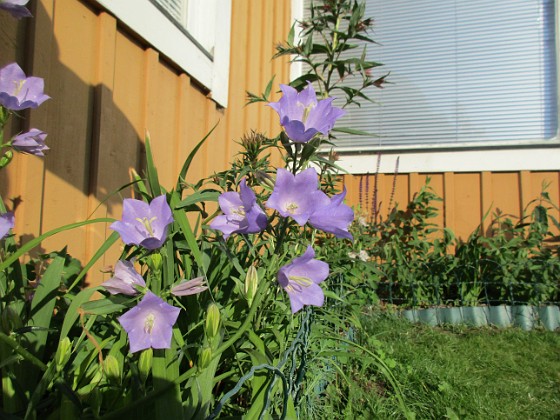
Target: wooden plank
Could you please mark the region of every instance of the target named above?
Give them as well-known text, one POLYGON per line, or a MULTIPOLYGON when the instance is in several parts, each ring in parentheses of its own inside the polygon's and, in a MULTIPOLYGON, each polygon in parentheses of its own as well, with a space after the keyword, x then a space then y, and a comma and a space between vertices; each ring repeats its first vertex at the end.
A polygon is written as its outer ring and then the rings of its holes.
POLYGON ((493 204, 494 206, 493 199, 492 173, 488 171, 481 172, 480 181, 480 197, 481 195, 480 204, 480 216, 484 235, 490 235, 489 229, 491 224, 492 214, 493 204))
POLYGON ((454 208, 455 216, 455 225, 454 232, 457 237, 463 240, 467 240, 470 235, 481 222, 480 213, 481 202, 480 177, 480 173, 454 173, 454 180, 455 204, 454 208))

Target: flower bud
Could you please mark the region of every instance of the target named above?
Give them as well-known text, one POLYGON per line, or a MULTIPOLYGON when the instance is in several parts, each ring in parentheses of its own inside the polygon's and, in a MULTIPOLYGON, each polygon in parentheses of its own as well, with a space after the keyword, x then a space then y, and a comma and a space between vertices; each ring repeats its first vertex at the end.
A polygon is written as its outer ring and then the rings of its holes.
POLYGON ((19 329, 23 327, 23 322, 17 311, 11 306, 6 306, 1 316, 1 322, 2 330, 7 334, 8 334, 15 330, 19 329))
POLYGON ((160 271, 162 264, 162 258, 161 254, 157 253, 153 253, 148 257, 147 262, 148 265, 151 270, 155 272, 160 271))
POLYGON ((4 153, 4 154, 0 159, 0 168, 2 168, 8 165, 11 161, 13 157, 13 152, 10 150, 9 150, 4 153))
POLYGON ((208 306, 205 327, 205 331, 206 335, 210 340, 217 336, 219 331, 220 323, 220 313, 219 309, 217 305, 212 303, 208 306))
POLYGON ((204 369, 209 366, 212 359, 212 349, 206 346, 201 349, 199 356, 198 362, 198 366, 200 370, 204 369))
POLYGON ((119 384, 121 380, 121 371, 118 360, 112 355, 107 355, 104 361, 104 370, 106 377, 109 381, 114 383, 119 384))
POLYGON ((148 377, 152 367, 153 355, 153 348, 149 348, 142 351, 139 357, 138 367, 141 383, 144 384, 148 377))
POLYGON ((62 370, 69 359, 71 354, 72 346, 70 339, 66 337, 60 341, 55 355, 56 368, 57 372, 63 371, 62 370))
POLYGON ((250 266, 246 274, 244 287, 245 296, 247 300, 249 308, 251 306, 258 287, 259 281, 258 272, 254 266, 250 266))

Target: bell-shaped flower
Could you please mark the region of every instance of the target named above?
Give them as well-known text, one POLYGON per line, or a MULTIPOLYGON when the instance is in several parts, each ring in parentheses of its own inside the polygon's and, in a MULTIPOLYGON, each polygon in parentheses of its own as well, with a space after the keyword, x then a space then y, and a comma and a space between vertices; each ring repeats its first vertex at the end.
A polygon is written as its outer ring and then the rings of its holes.
POLYGON ((24 17, 33 17, 29 10, 25 6, 29 0, 0 0, 0 9, 8 12, 14 17, 18 19, 24 17))
POLYGON ((34 128, 29 131, 18 135, 13 138, 11 142, 12 147, 16 150, 22 153, 31 154, 37 156, 43 157, 45 151, 50 149, 45 144, 46 133, 40 130, 34 128))
POLYGON ((136 271, 132 262, 125 260, 120 260, 115 264, 114 276, 102 284, 103 287, 112 294, 116 294, 135 295, 139 293, 135 286, 145 287, 146 285, 142 276, 136 271))
POLYGON ((160 248, 166 240, 168 227, 173 221, 172 212, 166 200, 165 194, 153 199, 150 204, 140 200, 132 199, 124 199, 123 206, 122 219, 111 224, 110 228, 118 232, 125 243, 138 245, 150 250, 160 248))
POLYGON ((9 232, 14 226, 14 214, 11 212, 8 212, 0 214, 0 239, 2 239, 7 236, 9 232))
POLYGON ((117 319, 127 333, 130 345, 130 350, 132 353, 149 348, 160 349, 171 348, 172 329, 180 313, 180 309, 170 305, 150 291, 148 291, 142 300, 133 308, 117 319))
POLYGON ((299 143, 305 143, 311 140, 317 133, 321 133, 327 136, 334 125, 337 119, 344 115, 345 111, 337 107, 332 107, 332 102, 335 98, 329 98, 318 101, 314 89, 309 81, 308 86, 298 93, 296 89, 287 85, 280 85, 283 95, 279 102, 274 102, 267 104, 277 112, 280 118, 280 123, 284 128, 287 135, 292 141, 299 143))
POLYGON ((333 234, 338 238, 344 238, 352 240, 353 238, 348 229, 354 218, 354 212, 349 206, 343 203, 344 198, 346 194, 346 189, 344 188, 343 192, 330 198, 321 191, 315 210, 309 219, 309 224, 315 228, 333 234))
POLYGON ((12 63, 0 69, 0 104, 8 109, 16 111, 31 108, 36 108, 50 97, 44 94, 44 82, 42 78, 34 77, 27 77, 17 63, 12 63))
POLYGON ((176 285, 171 288, 171 293, 176 296, 185 296, 197 294, 203 292, 209 288, 204 284, 204 277, 198 277, 191 280, 184 281, 176 285))
POLYGON ((210 224, 210 228, 221 231, 226 239, 233 233, 256 233, 265 229, 267 224, 267 217, 263 210, 256 202, 256 195, 246 184, 245 178, 243 178, 240 184, 240 192, 226 192, 220 195, 218 201, 221 209, 224 214, 216 217, 210 224))
POLYGON ((278 276, 278 282, 289 295, 292 313, 296 313, 306 305, 322 306, 324 301, 324 294, 319 284, 325 280, 329 274, 329 265, 325 262, 314 259, 315 253, 312 247, 308 246, 306 252, 301 256, 296 258, 289 264, 279 269, 278 276))
POLYGON ((318 188, 318 176, 315 168, 309 168, 295 175, 283 168, 278 168, 275 185, 273 191, 266 204, 267 207, 276 210, 284 217, 292 217, 301 227, 306 223, 315 210, 321 192, 318 188))

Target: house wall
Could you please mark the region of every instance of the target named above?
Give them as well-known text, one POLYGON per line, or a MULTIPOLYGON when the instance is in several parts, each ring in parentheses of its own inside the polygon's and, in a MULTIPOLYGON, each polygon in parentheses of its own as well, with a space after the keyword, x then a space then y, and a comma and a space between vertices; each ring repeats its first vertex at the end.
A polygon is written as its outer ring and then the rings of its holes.
MULTIPOLYGON (((261 92, 274 74, 278 82, 290 79, 287 60, 271 60, 276 42, 286 39, 291 23, 290 1, 232 0, 231 52, 228 109, 219 108, 205 89, 127 29, 125 25, 101 9, 94 0, 38 0, 29 3, 35 18, 17 21, 6 13, 0 13, 0 67, 17 60, 27 74, 45 78, 45 93, 53 97, 39 108, 25 113, 25 119, 15 120, 6 132, 7 137, 34 126, 46 131, 50 153, 44 159, 17 154, 9 168, 0 174, 0 192, 9 209, 17 203, 15 232, 24 242, 59 226, 96 217, 120 217, 122 198, 132 196, 130 187, 115 193, 131 180, 131 170, 142 172, 144 165, 144 134, 149 132, 161 183, 171 188, 185 158, 196 143, 217 123, 217 127, 195 161, 186 181, 194 181, 226 168, 237 148, 235 141, 252 128, 275 136, 279 129, 277 119, 270 108, 259 105, 244 107, 246 90, 261 92)), ((57 234, 44 242, 40 251, 60 249, 69 243, 69 253, 85 263, 111 232, 104 223, 57 234)), ((96 284, 103 280, 99 268, 113 263, 120 252, 120 245, 113 248, 92 272, 89 283, 96 284)))
MULTIPOLYGON (((371 214, 373 193, 377 184, 377 203, 381 205, 379 214, 383 219, 396 203, 402 210, 429 178, 429 185, 442 201, 433 203, 438 210, 439 216, 432 221, 439 226, 451 228, 458 238, 465 240, 481 223, 486 234, 496 210, 515 219, 521 216, 524 210, 528 215, 535 203, 529 204, 535 199, 539 198, 543 185, 549 185, 546 190, 557 209, 550 209, 551 213, 558 221, 560 216, 558 209, 560 203, 560 173, 556 171, 548 171, 486 172, 405 173, 391 174, 379 174, 376 185, 375 174, 349 175, 344 177, 344 183, 348 191, 347 198, 348 202, 361 207, 366 214, 371 214)), ((558 234, 557 229, 552 230, 558 234)))

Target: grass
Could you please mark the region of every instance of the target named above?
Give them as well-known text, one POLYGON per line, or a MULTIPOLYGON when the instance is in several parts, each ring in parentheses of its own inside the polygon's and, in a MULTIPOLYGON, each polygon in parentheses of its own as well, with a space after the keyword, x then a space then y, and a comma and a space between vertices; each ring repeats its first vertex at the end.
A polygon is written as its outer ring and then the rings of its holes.
MULTIPOLYGON (((527 332, 517 329, 472 328, 454 326, 439 328, 413 324, 383 312, 376 311, 363 318, 365 334, 362 341, 390 365, 393 373, 400 384, 405 403, 416 418, 427 419, 469 419, 489 418, 500 419, 560 419, 560 333, 538 330, 527 332)), ((398 408, 394 394, 381 377, 358 368, 354 369, 353 383, 361 388, 361 392, 347 392, 354 408, 360 404, 365 408, 355 418, 398 418, 404 416, 398 408)))

